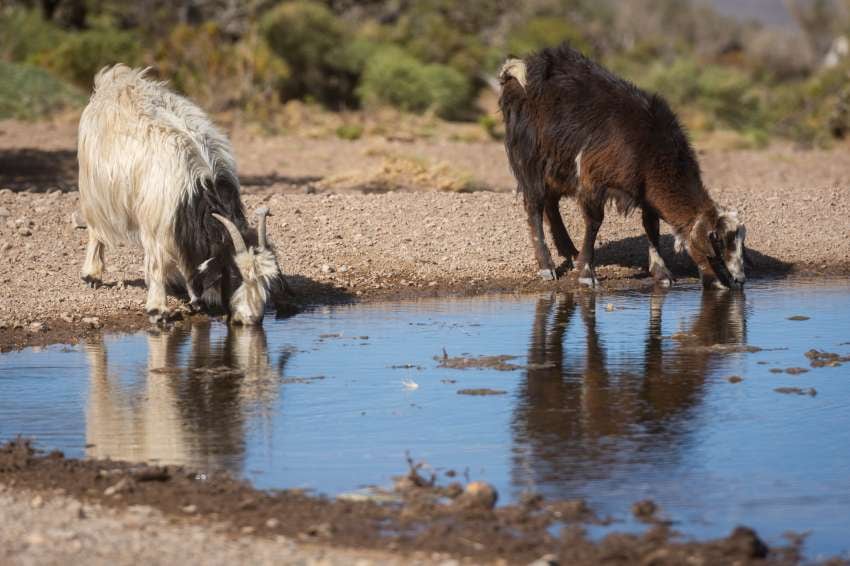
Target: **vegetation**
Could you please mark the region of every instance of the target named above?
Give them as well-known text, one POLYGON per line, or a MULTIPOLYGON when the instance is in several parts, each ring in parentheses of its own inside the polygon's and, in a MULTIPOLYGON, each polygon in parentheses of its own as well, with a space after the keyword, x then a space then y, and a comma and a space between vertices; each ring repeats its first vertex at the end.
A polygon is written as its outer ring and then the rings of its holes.
MULTIPOLYGON (((493 107, 495 77, 506 54, 521 55, 565 41, 639 85, 665 95, 695 136, 734 132, 743 145, 759 145, 776 136, 807 144, 826 144, 850 132, 850 62, 840 40, 850 34, 850 0, 787 0, 799 29, 793 31, 734 21, 715 13, 702 2, 682 0, 540 0, 535 2, 426 0, 407 2, 384 0, 245 0, 235 3, 224 0, 143 0, 131 3, 114 0, 7 0, 0 9, 0 114, 34 118, 80 102, 98 68, 116 62, 153 67, 152 72, 212 111, 237 110, 263 124, 286 113, 293 100, 334 110, 387 108, 478 123, 486 134, 499 138, 502 130, 493 107)), ((346 124, 335 132, 345 140, 364 136, 364 128, 346 124)))

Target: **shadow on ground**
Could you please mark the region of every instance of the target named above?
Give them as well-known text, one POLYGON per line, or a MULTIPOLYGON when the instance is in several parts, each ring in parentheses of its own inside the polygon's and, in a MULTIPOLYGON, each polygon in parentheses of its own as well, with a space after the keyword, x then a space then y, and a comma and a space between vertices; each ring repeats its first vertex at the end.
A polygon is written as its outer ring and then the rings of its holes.
MULTIPOLYGON (((636 236, 606 243, 596 250, 596 262, 598 266, 613 265, 636 268, 646 271, 649 262, 647 239, 643 236, 636 236)), ((683 276, 697 277, 698 273, 696 266, 686 253, 676 253, 673 246, 674 238, 670 235, 661 236, 660 252, 669 268, 675 276, 683 276)), ((747 252, 753 265, 748 270, 749 274, 754 276, 771 275, 789 275, 793 268, 791 264, 748 247, 747 252)))
POLYGON ((35 192, 45 192, 57 189, 67 192, 76 190, 78 173, 76 152, 71 150, 43 150, 27 148, 0 151, 0 188, 7 188, 17 192, 28 190, 35 192))

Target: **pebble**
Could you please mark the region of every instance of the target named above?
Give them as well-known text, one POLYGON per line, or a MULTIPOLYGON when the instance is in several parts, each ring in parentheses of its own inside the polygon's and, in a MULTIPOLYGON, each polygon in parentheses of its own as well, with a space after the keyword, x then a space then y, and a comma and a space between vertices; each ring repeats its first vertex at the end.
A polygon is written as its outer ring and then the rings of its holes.
POLYGON ((197 512, 197 506, 196 506, 192 504, 182 507, 182 511, 185 513, 189 514, 193 514, 197 512))
POLYGON ((266 527, 270 529, 274 529, 278 527, 280 523, 278 519, 274 518, 271 518, 266 521, 266 527))
POLYGON ((338 272, 341 273, 346 273, 349 269, 349 267, 345 265, 343 265, 339 267, 338 272))
POLYGON ((84 229, 88 226, 81 212, 79 211, 75 211, 71 214, 70 221, 73 227, 77 229, 84 229))
POLYGON ((332 273, 335 271, 333 267, 328 264, 323 264, 320 269, 322 273, 327 274, 332 273))
POLYGON ((34 225, 34 223, 29 218, 25 217, 21 217, 15 220, 15 226, 24 226, 29 227, 34 225))
POLYGON ((498 493, 496 489, 488 483, 480 481, 475 481, 468 484, 456 501, 460 505, 473 508, 492 509, 495 505, 498 498, 498 493))
POLYGON ((0 207, 0 218, 6 218, 10 216, 11 215, 10 211, 6 208, 2 207, 0 207))
POLYGON ((30 229, 24 226, 20 226, 17 231, 18 234, 26 237, 32 235, 32 233, 30 229))
POLYGON ((42 322, 32 322, 28 328, 31 333, 38 333, 43 332, 47 330, 47 325, 42 322))
POLYGON ((36 495, 31 501, 30 503, 31 507, 35 508, 36 509, 43 507, 44 503, 43 499, 40 495, 36 495))
POLYGON ((530 563, 529 566, 558 566, 559 564, 557 557, 553 554, 546 554, 540 558, 530 563))
POLYGON ((13 245, 12 244, 8 242, 3 242, 5 243, 0 243, 0 251, 8 251, 8 250, 12 249, 13 245))

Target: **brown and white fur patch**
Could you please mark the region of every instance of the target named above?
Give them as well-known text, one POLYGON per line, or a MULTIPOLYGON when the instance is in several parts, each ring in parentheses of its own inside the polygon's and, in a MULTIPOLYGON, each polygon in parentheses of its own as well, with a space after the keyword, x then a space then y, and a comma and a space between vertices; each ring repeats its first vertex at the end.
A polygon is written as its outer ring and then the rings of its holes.
POLYGON ((527 84, 527 74, 526 63, 521 59, 511 58, 504 63, 500 71, 499 76, 503 84, 511 78, 515 79, 524 90, 527 84))

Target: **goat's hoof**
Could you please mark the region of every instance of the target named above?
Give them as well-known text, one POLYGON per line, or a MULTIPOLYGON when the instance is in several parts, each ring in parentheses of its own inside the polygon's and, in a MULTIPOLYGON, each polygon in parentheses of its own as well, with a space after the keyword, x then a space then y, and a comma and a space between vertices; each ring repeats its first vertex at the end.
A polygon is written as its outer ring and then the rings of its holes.
POLYGON ((89 275, 85 275, 81 277, 82 281, 86 284, 86 286, 92 289, 96 289, 103 285, 102 279, 89 275))
POLYGON ((148 316, 150 323, 159 326, 163 326, 167 324, 169 320, 169 312, 166 310, 155 309, 147 309, 146 313, 148 316))
POLYGON ((598 285, 598 281, 593 270, 586 266, 582 269, 578 278, 578 284, 589 287, 594 288, 598 285))
POLYGON ((653 272, 652 275, 656 285, 667 288, 672 287, 675 281, 671 273, 665 270, 660 272, 653 272))
POLYGON ((547 281, 553 281, 558 279, 557 274, 554 269, 542 269, 538 271, 538 275, 542 280, 547 281))

